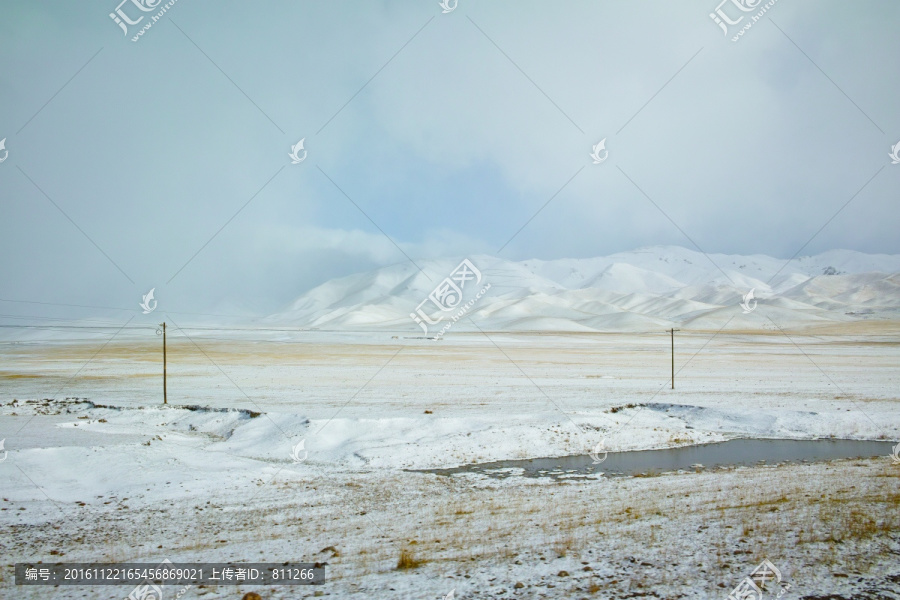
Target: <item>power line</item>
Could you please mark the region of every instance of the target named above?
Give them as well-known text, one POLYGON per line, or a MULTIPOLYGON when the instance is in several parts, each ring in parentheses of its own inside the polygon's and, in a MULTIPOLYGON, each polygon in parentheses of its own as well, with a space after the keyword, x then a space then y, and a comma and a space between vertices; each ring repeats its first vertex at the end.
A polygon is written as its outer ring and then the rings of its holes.
MULTIPOLYGON (((0 298, 0 302, 32 304, 51 306, 87 308, 133 312, 137 311, 137 309, 95 305, 86 305, 24 300, 17 300, 0 298)), ((175 311, 167 310, 166 312, 170 314, 178 314, 200 316, 223 317, 240 318, 252 320, 257 320, 265 317, 256 316, 225 314, 175 311)))
POLYGON ((127 309, 119 307, 113 307, 89 305, 85 305, 61 303, 55 303, 38 301, 20 300, 16 300, 0 298, 0 302, 20 303, 31 304, 36 304, 54 306, 76 307, 83 308, 94 308, 112 310, 131 311, 134 309, 127 309))
MULTIPOLYGON (((240 328, 198 326, 194 327, 172 327, 173 331, 260 332, 319 334, 324 333, 349 334, 401 334, 408 338, 425 338, 413 331, 392 329, 372 330, 310 329, 296 328, 240 328)), ((659 335, 660 330, 642 331, 602 331, 580 332, 552 331, 499 331, 491 331, 491 333, 502 335, 523 336, 558 336, 591 337, 611 335, 618 336, 659 335)), ((157 330, 157 325, 141 325, 122 327, 115 325, 36 325, 0 324, 0 328, 9 329, 46 329, 123 330, 157 330)), ((857 337, 858 334, 846 334, 828 333, 815 335, 798 331, 790 331, 795 334, 813 337, 827 338, 857 337)), ((282 340, 274 340, 239 338, 217 338, 207 337, 207 339, 278 342, 282 340)), ((760 330, 748 334, 743 330, 733 334, 738 336, 774 333, 770 330, 760 330)), ((881 334, 867 334, 866 337, 896 337, 891 332, 881 334)), ((683 330, 685 334, 703 334, 702 330, 683 330)), ((459 331, 458 334, 466 334, 477 335, 478 331, 459 331)), ((731 332, 724 332, 720 335, 729 335, 731 332)), ((38 317, 42 319, 52 319, 47 317, 38 317)), ((24 318, 22 317, 4 317, 8 318, 24 318)))
POLYGON ((0 328, 19 329, 25 328, 32 329, 81 329, 104 330, 112 329, 119 330, 127 329, 138 330, 155 329, 155 326, 132 326, 128 327, 106 326, 82 326, 60 325, 16 325, 0 324, 0 328))
MULTIPOLYGON (((70 318, 55 317, 51 317, 32 315, 16 315, 0 314, 0 318, 15 319, 22 320, 30 319, 48 321, 64 321, 71 322, 74 320, 70 318)), ((115 325, 115 322, 106 320, 104 321, 95 321, 90 318, 83 319, 84 322, 93 322, 99 324, 106 324, 115 325)))

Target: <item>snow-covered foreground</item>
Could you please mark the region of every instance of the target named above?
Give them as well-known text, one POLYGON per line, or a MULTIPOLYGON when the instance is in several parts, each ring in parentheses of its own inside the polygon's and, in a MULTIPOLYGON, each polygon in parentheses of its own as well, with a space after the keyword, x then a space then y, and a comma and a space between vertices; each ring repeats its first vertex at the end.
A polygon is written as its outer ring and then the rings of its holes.
MULTIPOLYGON (((792 586, 785 597, 890 597, 899 593, 900 467, 886 458, 634 478, 558 482, 513 477, 499 481, 472 475, 445 477, 401 470, 517 458, 587 453, 602 438, 608 451, 662 447, 741 437, 900 439, 897 375, 900 353, 896 324, 883 322, 870 329, 831 329, 815 335, 676 333, 676 390, 670 389, 667 335, 519 335, 496 333, 450 336, 439 342, 379 335, 221 340, 213 336, 171 337, 168 355, 168 406, 161 406, 159 340, 80 344, 3 345, 0 434, 9 455, 0 464, 3 569, 0 596, 23 598, 123 598, 129 588, 13 588, 12 563, 29 561, 304 561, 328 563, 326 585, 256 590, 267 598, 445 598, 545 598, 724 597, 766 557, 792 586), (412 568, 396 569, 402 551, 409 553, 412 568)), ((182 598, 240 598, 247 588, 191 588, 182 598)))

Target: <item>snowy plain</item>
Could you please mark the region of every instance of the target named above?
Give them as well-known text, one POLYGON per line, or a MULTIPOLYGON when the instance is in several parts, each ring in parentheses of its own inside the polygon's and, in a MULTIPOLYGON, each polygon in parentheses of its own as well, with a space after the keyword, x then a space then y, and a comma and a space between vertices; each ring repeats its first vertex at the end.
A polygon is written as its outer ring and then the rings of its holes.
MULTIPOLYGON (((739 308, 742 292, 730 283, 702 284, 692 264, 659 261, 660 251, 645 258, 665 266, 634 279, 637 259, 549 266, 535 262, 515 267, 555 283, 555 291, 532 280, 487 298, 441 340, 427 339, 406 314, 435 284, 397 267, 326 284, 254 327, 219 331, 206 325, 171 327, 168 336, 168 405, 162 406, 161 339, 151 328, 112 335, 40 330, 7 334, 0 349, 0 433, 7 455, 0 463, 1 596, 5 598, 125 598, 131 589, 120 587, 18 587, 11 576, 14 562, 306 561, 326 564, 328 582, 314 587, 205 586, 188 589, 180 598, 236 598, 255 590, 267 599, 307 598, 506 598, 723 598, 765 558, 782 570, 786 598, 900 598, 900 467, 888 457, 649 474, 644 477, 567 479, 490 478, 472 474, 446 476, 408 471, 511 459, 587 454, 600 440, 609 452, 678 446, 741 438, 900 440, 900 323, 896 316, 898 258, 845 254, 799 261, 808 272, 787 272, 781 289, 754 278, 741 284, 759 285, 759 307, 748 315, 739 308), (578 313, 598 316, 601 296, 612 318, 595 320, 573 314, 573 293, 585 301, 578 313), (631 293, 595 286, 618 272, 631 293), (675 388, 671 389, 671 339, 664 329, 675 326, 675 388), (563 279, 576 276, 593 283, 579 287, 563 279), (622 330, 600 327, 614 317, 622 330)), ((784 264, 758 257, 767 277, 784 264)), ((501 276, 499 258, 495 269, 484 267, 484 278, 501 276)), ((453 270, 455 260, 429 270, 453 270)), ((146 322, 168 319, 161 310, 146 322)))
MULTIPOLYGON (((179 561, 254 560, 327 562, 329 582, 325 587, 264 589, 265 598, 334 597, 442 598, 454 588, 456 598, 629 597, 639 592, 665 597, 722 597, 765 557, 774 562, 805 596, 894 585, 886 577, 896 574, 898 468, 887 458, 619 479, 559 482, 410 473, 402 469, 440 467, 501 459, 584 454, 602 437, 609 451, 665 447, 741 437, 900 439, 897 390, 898 336, 880 330, 869 334, 819 335, 680 333, 676 344, 676 390, 670 390, 668 336, 463 334, 437 342, 372 336, 357 343, 306 340, 269 342, 172 338, 169 355, 169 406, 161 406, 157 346, 131 343, 111 344, 65 386, 70 400, 47 400, 96 348, 89 345, 20 346, 4 351, 5 394, 2 423, 10 458, 3 462, 4 555, 15 561, 179 561), (819 538, 835 518, 854 522, 871 519, 876 532, 840 543, 819 538), (408 571, 395 569, 403 548, 424 564, 408 571), (294 464, 290 452, 303 439, 307 460, 294 464)), ((15 589, 21 598, 120 598, 122 588, 15 589)), ((189 590, 184 597, 239 598, 238 590, 222 586, 189 590)), ((13 590, 9 565, 3 573, 4 598, 13 590)))

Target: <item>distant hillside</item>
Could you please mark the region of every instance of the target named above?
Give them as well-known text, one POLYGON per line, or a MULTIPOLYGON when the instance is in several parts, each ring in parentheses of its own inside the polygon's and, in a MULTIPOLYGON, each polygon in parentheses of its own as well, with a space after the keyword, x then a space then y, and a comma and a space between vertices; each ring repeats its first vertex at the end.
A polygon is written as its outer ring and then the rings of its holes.
MULTIPOLYGON (((462 290, 462 306, 487 284, 491 286, 452 327, 452 331, 472 331, 474 326, 495 331, 636 331, 675 327, 700 329, 719 328, 727 323, 728 329, 751 329, 798 326, 863 319, 900 319, 900 255, 870 255, 840 249, 789 261, 766 256, 708 255, 675 246, 656 246, 591 259, 529 260, 517 262, 484 255, 467 257, 482 276, 479 284, 470 279, 462 290), (752 289, 757 307, 747 314, 741 309, 742 298, 752 289)), ((411 264, 395 265, 330 281, 301 296, 289 308, 266 319, 273 323, 327 330, 391 330, 424 333, 410 316, 440 282, 458 266, 464 257, 419 261, 422 271, 411 264)), ((439 331, 459 309, 443 311, 429 300, 421 309, 433 320, 444 317, 440 324, 428 326, 429 336, 439 331)))

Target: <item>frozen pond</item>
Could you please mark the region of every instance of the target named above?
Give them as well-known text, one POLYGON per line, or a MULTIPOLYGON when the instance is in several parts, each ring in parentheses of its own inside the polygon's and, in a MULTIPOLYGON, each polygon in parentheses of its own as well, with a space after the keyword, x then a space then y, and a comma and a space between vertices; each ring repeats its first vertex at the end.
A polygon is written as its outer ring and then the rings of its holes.
POLYGON ((724 442, 654 450, 609 452, 604 460, 596 464, 590 455, 500 461, 468 465, 454 468, 423 471, 447 476, 459 473, 479 473, 500 479, 513 475, 523 475, 527 477, 550 477, 556 479, 604 475, 611 476, 628 476, 735 466, 770 465, 789 462, 816 462, 837 459, 890 456, 893 442, 831 439, 820 440, 747 439, 737 439, 724 442))

